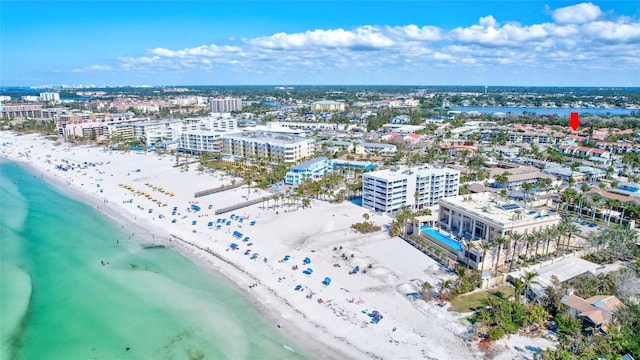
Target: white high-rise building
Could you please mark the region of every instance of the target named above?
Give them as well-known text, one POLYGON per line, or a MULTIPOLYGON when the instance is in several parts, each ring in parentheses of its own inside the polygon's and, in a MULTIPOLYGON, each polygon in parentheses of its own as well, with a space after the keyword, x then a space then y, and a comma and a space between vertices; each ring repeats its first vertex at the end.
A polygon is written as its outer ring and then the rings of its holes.
POLYGON ((460 174, 458 170, 446 168, 431 168, 426 165, 412 168, 400 167, 366 173, 363 177, 363 207, 375 211, 393 213, 406 206, 414 210, 436 205, 442 197, 458 196, 460 174))
POLYGON ((44 93, 40 93, 39 98, 40 101, 45 102, 51 102, 60 103, 60 97, 59 93, 55 92, 42 92, 44 93))
POLYGON ((212 130, 191 130, 180 133, 178 149, 185 152, 194 153, 201 153, 208 152, 219 153, 221 149, 221 135, 224 133, 212 130))
POLYGON ((229 113, 233 111, 238 111, 242 109, 242 100, 239 98, 210 98, 210 105, 211 113, 229 113))

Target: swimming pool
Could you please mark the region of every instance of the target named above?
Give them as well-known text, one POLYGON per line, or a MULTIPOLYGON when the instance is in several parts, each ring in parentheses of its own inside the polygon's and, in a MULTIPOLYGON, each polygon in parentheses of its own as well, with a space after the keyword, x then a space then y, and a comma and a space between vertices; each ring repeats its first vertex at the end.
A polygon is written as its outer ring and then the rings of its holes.
POLYGON ((422 225, 419 229, 433 239, 438 241, 442 243, 448 247, 453 249, 457 251, 462 251, 462 245, 458 242, 442 234, 436 230, 426 225, 422 225))

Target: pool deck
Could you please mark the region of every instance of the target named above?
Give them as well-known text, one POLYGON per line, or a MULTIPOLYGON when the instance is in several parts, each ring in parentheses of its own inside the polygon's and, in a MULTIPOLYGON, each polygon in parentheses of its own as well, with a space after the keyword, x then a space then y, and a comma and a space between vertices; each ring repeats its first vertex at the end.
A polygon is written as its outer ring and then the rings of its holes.
POLYGON ((420 227, 420 231, 431 240, 436 241, 443 246, 451 250, 458 251, 458 252, 463 250, 461 243, 449 237, 442 233, 437 229, 432 228, 425 225, 420 227))

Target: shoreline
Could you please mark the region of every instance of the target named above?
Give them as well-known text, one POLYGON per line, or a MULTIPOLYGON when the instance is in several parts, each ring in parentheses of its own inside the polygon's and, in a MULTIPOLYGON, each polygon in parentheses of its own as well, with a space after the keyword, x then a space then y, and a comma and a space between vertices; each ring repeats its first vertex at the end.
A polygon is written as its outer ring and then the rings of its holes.
MULTIPOLYGON (((117 183, 124 181, 142 189, 144 181, 157 182, 176 191, 176 198, 167 198, 172 204, 213 203, 219 208, 238 202, 253 195, 246 187, 194 200, 193 192, 218 181, 219 174, 198 174, 194 171, 180 174, 180 169, 170 167, 173 160, 149 154, 106 153, 97 147, 57 145, 39 135, 18 135, 2 132, 0 137, 9 142, 14 141, 24 146, 12 146, 12 152, 3 147, 1 156, 28 168, 35 176, 39 175, 59 191, 98 210, 113 221, 134 233, 134 240, 141 244, 143 239, 166 247, 184 256, 201 268, 240 292, 267 320, 274 323, 307 354, 322 359, 442 358, 457 359, 480 358, 481 354, 464 337, 465 329, 456 316, 432 304, 411 301, 402 293, 414 288, 414 278, 446 276, 417 255, 410 248, 382 233, 365 235, 354 233, 349 224, 362 221, 362 213, 368 211, 351 204, 330 204, 319 201, 310 209, 291 210, 258 204, 239 211, 258 223, 253 227, 234 222, 232 226, 256 239, 252 251, 258 251, 270 261, 252 261, 238 252, 229 252, 226 243, 234 240, 229 232, 211 230, 190 224, 214 219, 204 210, 198 213, 181 210, 172 226, 169 217, 156 218, 157 213, 168 211, 159 205, 153 212, 147 210, 155 206, 141 196, 133 196, 118 188, 117 183), (57 172, 53 160, 62 157, 78 159, 103 157, 113 164, 99 166, 100 179, 89 169, 72 172, 57 172), (315 273, 310 277, 289 270, 293 262, 286 263, 279 261, 283 254, 290 254, 296 263, 306 256, 312 257, 315 273), (416 257, 417 270, 394 272, 393 263, 403 262, 403 255, 390 254, 383 246, 388 246, 416 257), (385 318, 378 324, 369 324, 364 309, 379 309, 385 318), (373 264, 368 274, 346 275, 348 268, 357 265, 364 268, 373 264), (293 291, 294 284, 302 284, 305 291, 315 295, 312 300, 304 299, 304 295, 293 291), (158 172, 146 175, 131 172, 138 165, 144 174, 149 164, 158 172), (319 286, 320 279, 328 275, 335 281, 330 286, 319 286), (138 203, 138 209, 125 201, 130 197, 138 203), (365 299, 355 307, 348 300, 365 299), (186 187, 184 177, 196 183, 186 187), (49 146, 57 152, 46 152, 49 146), (315 302, 321 296, 325 303, 315 302), (36 146, 43 141, 44 147, 36 146)), ((371 220, 383 224, 390 219, 375 214, 371 220)))
MULTIPOLYGON (((296 325, 294 321, 278 317, 273 309, 264 306, 261 297, 241 286, 239 282, 250 283, 260 282, 259 280, 234 263, 213 252, 202 248, 198 245, 166 232, 166 240, 157 242, 153 241, 149 244, 165 243, 160 245, 183 256, 209 274, 224 283, 238 292, 257 309, 264 318, 279 326, 287 337, 295 341, 296 346, 301 346, 304 354, 321 354, 321 356, 313 356, 318 359, 357 359, 360 358, 346 349, 327 348, 313 340, 306 330, 296 325), (227 266, 232 267, 232 271, 203 256, 205 252, 227 266)), ((24 162, 8 159, 8 160, 25 168, 36 176, 40 174, 42 179, 64 195, 93 208, 122 228, 131 230, 135 236, 131 239, 140 245, 144 245, 143 239, 152 240, 159 234, 151 228, 141 224, 125 216, 117 206, 106 204, 94 197, 66 183, 57 177, 47 176, 38 168, 29 162, 24 162)), ((272 295, 292 307, 284 298, 278 296, 273 290, 269 289, 272 295)), ((297 314, 306 319, 303 314, 298 311, 297 314)))

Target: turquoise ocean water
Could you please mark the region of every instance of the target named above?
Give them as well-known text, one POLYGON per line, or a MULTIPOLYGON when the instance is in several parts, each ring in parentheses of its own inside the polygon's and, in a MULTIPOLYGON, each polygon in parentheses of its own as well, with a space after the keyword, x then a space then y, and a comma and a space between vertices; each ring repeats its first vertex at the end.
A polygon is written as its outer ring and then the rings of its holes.
POLYGON ((233 288, 195 265, 183 256, 163 248, 145 249, 137 240, 129 240, 125 230, 89 206, 65 196, 15 163, 0 160, 0 338, 0 359, 307 359, 295 345, 233 288), (285 347, 298 350, 293 352, 285 347))

